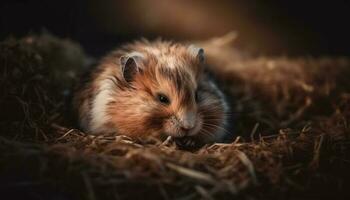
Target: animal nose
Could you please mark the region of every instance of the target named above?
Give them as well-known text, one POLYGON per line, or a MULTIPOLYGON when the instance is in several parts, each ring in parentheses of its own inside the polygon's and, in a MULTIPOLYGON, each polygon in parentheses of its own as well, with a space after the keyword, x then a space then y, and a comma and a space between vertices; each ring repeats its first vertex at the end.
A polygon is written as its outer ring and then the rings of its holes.
POLYGON ((194 123, 188 122, 183 122, 181 126, 181 130, 185 132, 189 132, 190 130, 194 128, 195 124, 194 126, 194 123))
POLYGON ((179 124, 182 131, 187 132, 188 132, 195 127, 195 125, 196 117, 194 112, 186 112, 188 113, 184 113, 179 119, 180 124, 179 124))
POLYGON ((182 126, 181 129, 182 131, 186 132, 190 131, 193 127, 186 127, 182 126))

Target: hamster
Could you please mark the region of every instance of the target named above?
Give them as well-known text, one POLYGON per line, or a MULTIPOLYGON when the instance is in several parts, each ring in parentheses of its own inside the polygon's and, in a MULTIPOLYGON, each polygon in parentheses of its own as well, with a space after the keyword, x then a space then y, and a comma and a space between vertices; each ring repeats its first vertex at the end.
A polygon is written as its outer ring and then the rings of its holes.
POLYGON ((163 136, 171 136, 181 146, 200 146, 208 143, 221 142, 228 132, 226 128, 228 124, 228 114, 230 109, 225 96, 216 83, 205 70, 204 50, 195 46, 159 40, 151 42, 146 40, 141 40, 124 46, 110 53, 102 59, 96 67, 75 93, 73 104, 80 126, 85 132, 93 134, 111 134, 126 135, 132 137, 142 137, 150 135, 163 136))

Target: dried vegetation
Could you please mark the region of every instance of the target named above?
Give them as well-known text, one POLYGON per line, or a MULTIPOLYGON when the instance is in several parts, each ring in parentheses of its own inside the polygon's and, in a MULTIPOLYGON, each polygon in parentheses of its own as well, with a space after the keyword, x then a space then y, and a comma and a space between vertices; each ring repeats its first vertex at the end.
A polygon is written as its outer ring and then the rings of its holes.
POLYGON ((235 133, 238 137, 233 143, 208 145, 193 151, 178 150, 172 141, 162 141, 152 138, 145 140, 135 140, 122 136, 93 136, 83 133, 76 128, 66 109, 67 90, 74 82, 78 71, 82 69, 86 58, 77 44, 45 34, 38 36, 29 36, 19 40, 9 39, 0 43, 0 186, 1 194, 15 199, 143 199, 147 197, 154 199, 225 199, 310 198, 334 198, 349 195, 350 177, 350 60, 346 58, 313 58, 261 57, 242 55, 229 44, 224 44, 218 39, 201 43, 207 50, 208 62, 214 69, 224 87, 226 92, 234 97, 235 133))

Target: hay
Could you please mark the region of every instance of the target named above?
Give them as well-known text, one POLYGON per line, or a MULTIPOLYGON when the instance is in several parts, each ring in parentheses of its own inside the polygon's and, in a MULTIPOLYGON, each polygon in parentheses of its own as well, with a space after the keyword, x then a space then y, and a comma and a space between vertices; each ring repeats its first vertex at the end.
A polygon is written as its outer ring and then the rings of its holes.
POLYGON ((348 170, 350 166, 350 101, 349 80, 350 60, 343 58, 294 58, 278 57, 274 58, 256 57, 243 55, 229 45, 209 41, 204 44, 207 50, 208 63, 215 67, 215 73, 225 85, 225 92, 234 96, 235 132, 239 136, 233 143, 208 145, 192 152, 179 150, 172 141, 160 141, 154 138, 140 141, 121 136, 93 136, 84 134, 74 127, 69 116, 65 116, 65 91, 75 80, 75 74, 83 68, 86 58, 77 44, 45 35, 32 36, 19 40, 11 39, 0 43, 0 132, 0 189, 3 197, 7 196, 12 199, 143 199, 147 197, 154 199, 224 199, 241 198, 245 199, 268 198, 334 198, 349 195, 350 177, 348 170), (56 66, 65 66, 65 69, 71 69, 70 76, 57 70, 56 66), (72 52, 65 55, 61 52, 72 52))

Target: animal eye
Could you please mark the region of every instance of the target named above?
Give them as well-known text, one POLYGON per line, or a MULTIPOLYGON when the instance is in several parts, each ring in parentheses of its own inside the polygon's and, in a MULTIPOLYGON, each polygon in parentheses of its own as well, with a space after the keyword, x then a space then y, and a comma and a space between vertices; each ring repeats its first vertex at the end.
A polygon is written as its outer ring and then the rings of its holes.
POLYGON ((166 95, 162 94, 157 94, 157 97, 158 101, 164 104, 169 105, 170 104, 170 100, 169 99, 166 95))

